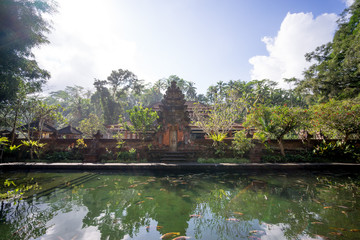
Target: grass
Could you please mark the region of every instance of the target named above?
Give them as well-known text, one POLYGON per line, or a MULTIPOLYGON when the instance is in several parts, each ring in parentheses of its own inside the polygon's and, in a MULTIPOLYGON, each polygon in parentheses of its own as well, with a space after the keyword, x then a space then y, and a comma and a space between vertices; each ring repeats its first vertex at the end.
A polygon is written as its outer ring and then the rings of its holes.
POLYGON ((250 163, 250 160, 245 158, 200 158, 196 161, 199 163, 250 163))

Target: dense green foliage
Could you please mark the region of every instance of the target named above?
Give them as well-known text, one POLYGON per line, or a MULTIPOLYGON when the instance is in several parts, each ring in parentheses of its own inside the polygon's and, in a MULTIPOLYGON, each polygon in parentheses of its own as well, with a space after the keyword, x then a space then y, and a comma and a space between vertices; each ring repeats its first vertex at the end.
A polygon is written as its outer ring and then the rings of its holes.
POLYGON ((50 31, 50 22, 44 18, 44 14, 54 12, 55 8, 51 1, 43 0, 30 1, 22 0, 2 0, 0 3, 0 102, 16 99, 16 94, 21 83, 28 85, 29 92, 35 92, 41 90, 41 87, 50 76, 47 71, 39 67, 32 53, 32 49, 48 42, 47 37, 44 35, 50 31))
POLYGON ((338 138, 342 139, 346 141, 351 138, 358 139, 360 136, 360 103, 359 99, 346 100, 342 101, 338 101, 331 99, 330 101, 324 104, 320 104, 312 106, 311 109, 312 115, 310 128, 313 129, 313 132, 320 131, 328 138, 338 138))
POLYGON ((247 131, 245 130, 240 130, 242 131, 237 131, 234 136, 234 139, 233 139, 231 148, 234 150, 235 154, 236 155, 240 155, 238 156, 243 157, 246 152, 247 152, 254 147, 254 143, 252 143, 252 139, 247 137, 247 131))
MULTIPOLYGON (((51 93, 44 98, 34 95, 50 75, 44 70, 39 68, 31 52, 33 48, 47 42, 45 35, 51 26, 43 17, 43 13, 52 13, 55 7, 47 1, 4 0, 0 4, 0 127, 12 132, 6 144, 14 149, 14 132, 22 132, 32 153, 38 148, 29 141, 40 141, 42 128, 46 122, 61 128, 68 123, 82 131, 85 138, 91 138, 98 130, 104 135, 110 125, 121 124, 144 139, 147 133, 157 130, 157 113, 151 110, 152 105, 160 101, 171 82, 175 81, 184 94, 187 101, 199 102, 192 115, 192 122, 214 141, 214 150, 221 157, 229 147, 222 142, 233 129, 234 124, 242 124, 247 128, 256 129, 254 137, 264 141, 274 139, 278 141, 281 152, 284 158, 283 138, 296 138, 300 130, 315 136, 322 136, 326 139, 342 139, 342 146, 327 144, 325 152, 342 150, 347 152, 354 145, 346 145, 349 140, 360 139, 360 81, 359 58, 360 46, 359 42, 360 0, 356 0, 352 6, 344 11, 338 22, 339 27, 332 42, 321 46, 306 55, 306 59, 315 62, 304 74, 304 79, 291 78, 283 80, 292 87, 288 89, 279 88, 276 82, 265 79, 246 82, 239 80, 220 81, 208 88, 206 93, 198 94, 194 83, 175 75, 160 79, 154 83, 146 83, 129 70, 120 69, 112 71, 107 78, 94 80, 94 91, 77 86, 68 86, 61 90, 51 93), (41 133, 34 137, 30 127, 23 127, 39 121, 38 129, 41 133)), ((232 148, 241 156, 247 152, 252 145, 250 136, 243 131, 235 133, 232 148)), ((122 143, 120 135, 116 137, 122 143)))
POLYGON ((93 138, 97 131, 104 132, 105 130, 105 128, 98 116, 92 113, 91 113, 88 118, 81 121, 80 124, 79 128, 82 132, 83 133, 85 138, 93 138))
POLYGON ((268 107, 264 105, 257 105, 247 117, 246 121, 243 125, 249 127, 254 127, 258 130, 255 135, 262 139, 275 139, 278 141, 282 155, 285 155, 284 149, 282 143, 284 136, 295 130, 300 128, 307 120, 307 111, 300 108, 296 107, 291 108, 287 106, 280 106, 268 107))
POLYGON ((324 159, 327 159, 328 161, 345 162, 352 162, 354 161, 359 163, 360 161, 360 149, 351 144, 350 143, 338 140, 339 141, 332 141, 328 142, 324 140, 323 141, 323 142, 314 148, 313 152, 314 156, 324 159))
POLYGON ((63 116, 67 119, 69 124, 76 127, 79 126, 80 122, 85 119, 89 117, 91 112, 96 112, 94 107, 92 106, 90 98, 92 94, 90 90, 86 90, 82 87, 76 85, 72 87, 68 86, 63 90, 56 91, 50 93, 48 97, 43 100, 51 105, 60 105, 64 109, 63 116))
POLYGON ((205 108, 201 105, 197 105, 194 109, 193 118, 193 123, 207 134, 207 136, 213 140, 215 145, 223 140, 231 129, 238 118, 245 108, 246 103, 240 98, 236 99, 232 99, 228 97, 224 100, 219 98, 210 106, 205 108))
POLYGON ((156 131, 158 128, 156 121, 159 117, 157 113, 151 109, 147 108, 145 108, 140 105, 141 106, 135 106, 131 109, 127 111, 129 113, 129 117, 131 125, 127 127, 133 132, 139 135, 141 139, 145 139, 146 135, 150 132, 156 131))
POLYGON ((315 62, 305 73, 305 78, 299 87, 302 89, 307 90, 313 93, 315 98, 319 99, 321 101, 326 101, 331 98, 342 99, 352 98, 358 96, 360 92, 360 27, 359 23, 360 19, 360 0, 355 0, 354 4, 343 12, 341 17, 338 21, 338 29, 334 37, 332 42, 319 47, 313 52, 306 54, 306 59, 309 61, 315 60, 315 62))

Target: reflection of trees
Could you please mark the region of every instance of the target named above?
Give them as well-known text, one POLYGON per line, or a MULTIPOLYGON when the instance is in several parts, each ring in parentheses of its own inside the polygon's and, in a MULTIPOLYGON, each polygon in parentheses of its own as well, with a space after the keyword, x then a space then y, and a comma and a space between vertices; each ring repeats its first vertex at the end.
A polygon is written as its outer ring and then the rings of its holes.
MULTIPOLYGON (((90 174, 76 173, 71 175, 70 177, 63 174, 53 174, 39 173, 23 174, 16 173, 9 175, 3 175, 0 177, 5 178, 16 179, 16 186, 12 187, 23 193, 24 200, 19 199, 19 196, 6 200, 1 200, 0 217, 0 239, 31 239, 38 238, 46 234, 46 231, 51 227, 48 223, 59 211, 66 212, 72 210, 74 202, 69 200, 78 198, 79 194, 74 194, 79 189, 76 185, 72 187, 73 191, 69 191, 68 187, 71 181, 77 182, 88 177, 90 174)), ((4 182, 1 178, 0 182, 4 182)))
POLYGON ((177 179, 167 177, 156 179, 149 177, 137 177, 135 181, 131 178, 115 176, 111 176, 103 181, 103 185, 95 186, 96 190, 91 190, 85 193, 83 197, 83 204, 90 210, 83 220, 84 226, 97 226, 101 233, 103 238, 111 237, 110 238, 120 239, 127 235, 134 237, 139 231, 140 227, 145 227, 149 225, 151 219, 156 220, 161 228, 157 230, 162 234, 169 232, 178 232, 185 233, 188 226, 187 222, 192 211, 193 204, 189 197, 183 198, 184 193, 183 189, 189 187, 184 184, 176 183, 177 179))
POLYGON ((53 216, 52 208, 40 209, 37 205, 33 200, 27 201, 20 200, 22 201, 17 201, 15 206, 13 201, 2 201, 1 205, 0 216, 0 227, 1 239, 26 239, 37 238, 45 234, 48 228, 47 223, 53 216))
POLYGON ((137 191, 133 189, 124 189, 124 187, 115 185, 115 189, 110 191, 107 193, 104 191, 108 191, 108 187, 102 187, 102 189, 97 191, 89 191, 84 194, 83 199, 83 204, 88 207, 88 212, 83 221, 84 227, 91 226, 97 226, 103 238, 111 237, 109 239, 122 239, 127 234, 131 236, 131 237, 139 231, 139 227, 145 224, 146 214, 143 207, 136 205, 137 191), (136 208, 136 212, 131 208, 136 208))
POLYGON ((330 211, 326 206, 327 204, 336 205, 342 205, 347 196, 351 198, 349 191, 348 193, 325 189, 314 179, 305 181, 301 178, 297 177, 282 179, 277 177, 264 179, 264 185, 260 186, 262 182, 257 180, 249 182, 248 178, 239 178, 237 182, 242 182, 238 186, 232 187, 225 184, 217 184, 213 186, 213 190, 202 196, 198 201, 198 207, 197 211, 204 212, 213 219, 201 219, 195 222, 196 234, 201 237, 201 231, 212 231, 218 234, 219 238, 229 239, 233 239, 243 235, 248 236, 251 230, 265 230, 266 224, 281 225, 285 236, 289 239, 294 239, 303 234, 307 234, 311 235, 316 232, 326 235, 330 226, 353 226, 355 229, 354 223, 360 221, 355 213, 351 218, 345 219, 345 214, 339 216, 339 207, 336 213, 330 211))
MULTIPOLYGON (((223 173, 219 174, 191 174, 154 177, 146 176, 108 175, 82 175, 65 182, 64 186, 42 191, 35 196, 14 205, 4 201, 1 207, 0 233, 8 239, 25 239, 41 237, 45 234, 52 219, 59 213, 74 213, 78 207, 86 206, 88 210, 82 221, 83 229, 93 226, 100 231, 102 239, 122 239, 127 235, 134 239, 145 232, 145 228, 156 221, 161 228, 157 229, 160 235, 170 232, 178 232, 182 235, 190 234, 194 239, 230 239, 247 238, 250 234, 260 238, 272 226, 277 226, 288 239, 295 239, 302 235, 321 234, 329 237, 329 227, 340 228, 357 229, 360 220, 357 214, 360 207, 358 202, 359 196, 358 183, 339 182, 329 178, 317 180, 315 178, 307 179, 301 176, 277 176, 255 175, 251 177, 223 173), (260 230, 254 234, 250 232, 254 230, 260 230)), ((356 234, 347 230, 347 234, 356 234)), ((150 229, 156 229, 155 225, 150 229)))
MULTIPOLYGON (((156 220, 162 228, 158 230, 161 234, 175 231, 185 235, 192 227, 196 238, 200 239, 215 235, 220 239, 232 239, 249 236, 251 230, 260 230, 264 233, 268 224, 281 226, 285 236, 290 239, 296 238, 300 235, 316 232, 327 235, 329 225, 343 226, 342 218, 325 208, 326 204, 341 205, 345 195, 340 195, 335 191, 323 189, 324 185, 318 183, 315 179, 305 182, 301 176, 287 177, 260 177, 250 178, 227 174, 214 175, 196 174, 183 176, 151 178, 142 176, 134 178, 123 177, 117 181, 113 175, 102 182, 103 186, 95 191, 87 191, 83 198, 83 203, 88 207, 89 211, 83 221, 85 226, 98 226, 103 238, 109 237, 122 238, 126 235, 134 238, 139 232, 141 227, 147 227, 152 219, 156 220), (190 218, 190 214, 201 215, 203 218, 190 218)), ((350 226, 354 224, 347 220, 346 224, 350 226)), ((357 222, 355 217, 350 218, 353 222, 357 222)))

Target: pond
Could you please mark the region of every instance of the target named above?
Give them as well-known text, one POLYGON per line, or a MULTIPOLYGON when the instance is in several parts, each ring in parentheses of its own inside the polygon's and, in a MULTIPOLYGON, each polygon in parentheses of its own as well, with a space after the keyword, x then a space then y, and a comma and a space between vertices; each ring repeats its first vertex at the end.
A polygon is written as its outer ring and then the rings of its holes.
POLYGON ((256 172, 234 173, 218 172, 184 173, 157 173, 139 172, 135 173, 83 172, 6 172, 1 174, 0 181, 5 184, 1 187, 2 197, 10 197, 2 201, 0 215, 0 239, 117 239, 295 239, 360 239, 360 176, 343 173, 336 174, 302 171, 285 173, 274 172, 260 173, 256 172))

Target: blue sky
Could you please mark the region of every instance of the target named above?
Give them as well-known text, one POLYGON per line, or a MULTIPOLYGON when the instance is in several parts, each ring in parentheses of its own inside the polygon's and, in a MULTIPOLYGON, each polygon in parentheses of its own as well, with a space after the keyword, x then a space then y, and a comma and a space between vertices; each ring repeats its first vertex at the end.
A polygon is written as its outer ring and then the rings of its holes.
POLYGON ((336 18, 351 1, 337 0, 201 0, 108 0, 101 1, 83 0, 58 0, 59 7, 58 13, 50 17, 53 22, 53 30, 49 37, 51 43, 36 50, 35 55, 41 66, 50 71, 52 76, 44 90, 51 91, 63 89, 67 86, 79 85, 89 89, 93 88, 94 78, 105 79, 112 71, 120 68, 130 70, 146 82, 152 82, 170 75, 176 75, 189 81, 193 81, 199 92, 204 93, 208 87, 219 81, 262 79, 266 78, 279 82, 279 86, 288 87, 281 82, 284 77, 299 77, 309 63, 305 63, 304 54, 318 46, 331 40, 336 28, 336 18))

